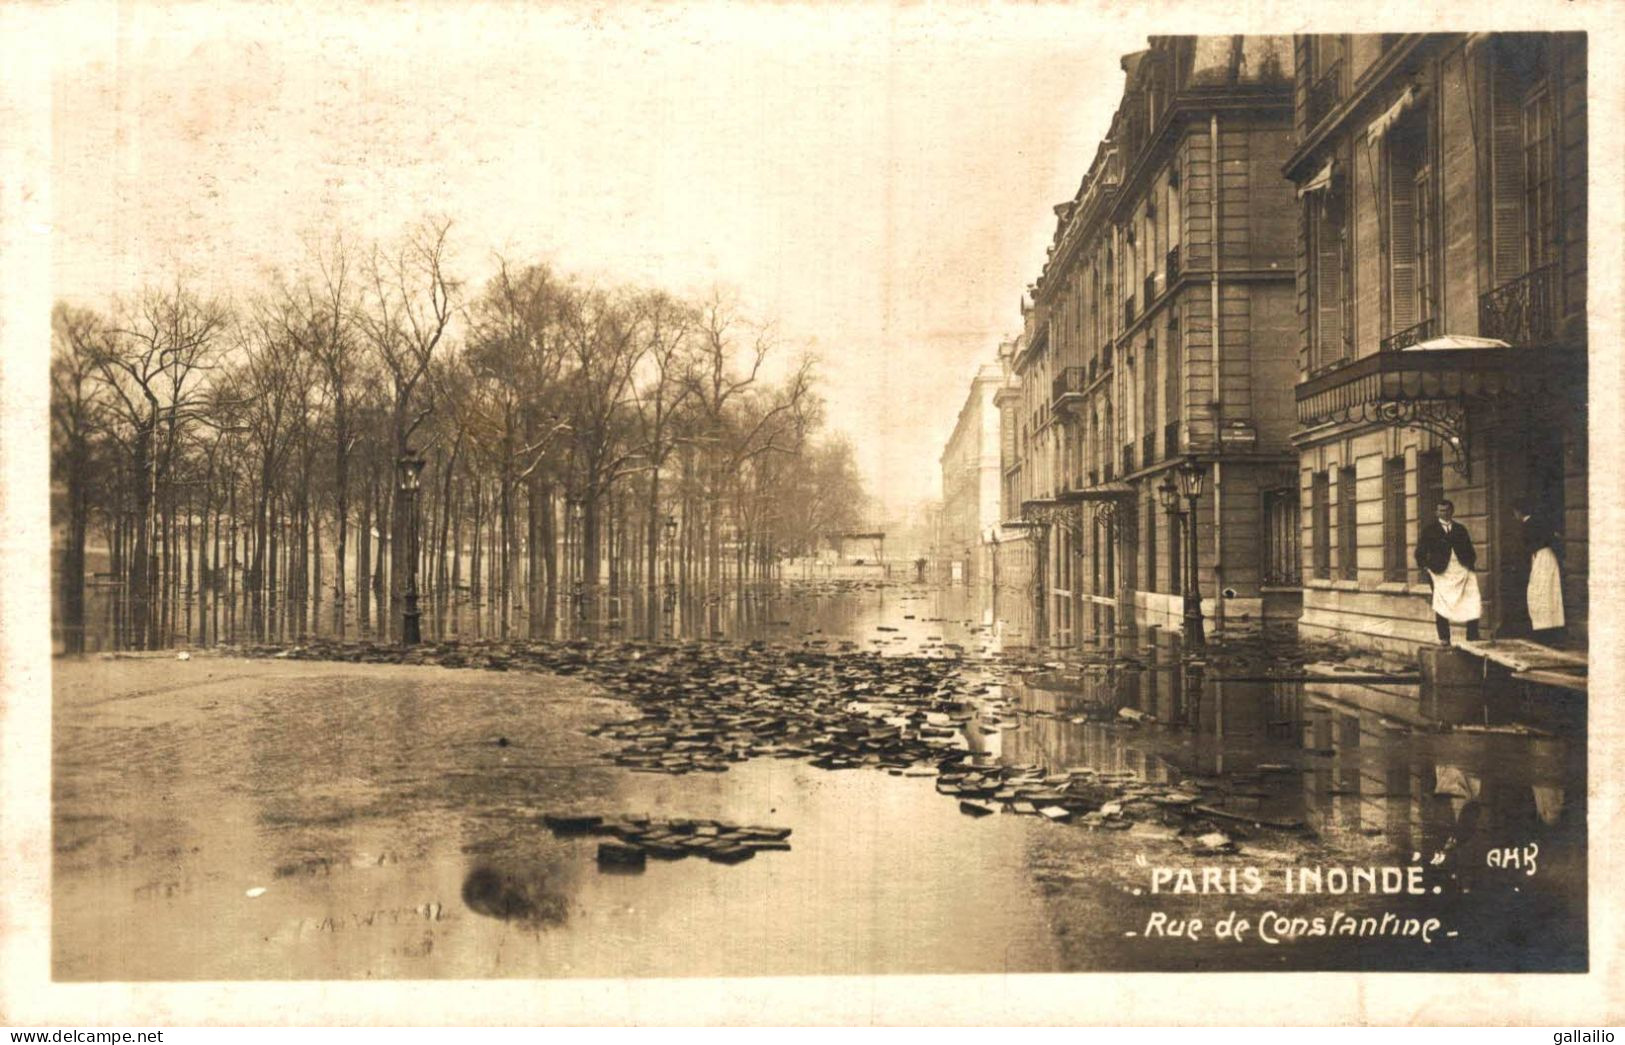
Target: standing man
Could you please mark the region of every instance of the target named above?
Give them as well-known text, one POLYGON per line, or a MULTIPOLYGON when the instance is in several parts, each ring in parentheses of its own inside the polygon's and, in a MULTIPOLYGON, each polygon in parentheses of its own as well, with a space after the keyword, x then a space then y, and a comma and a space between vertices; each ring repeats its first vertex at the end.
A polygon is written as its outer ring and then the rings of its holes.
POLYGON ((1476 561, 1476 554, 1466 528, 1453 522, 1453 502, 1441 499, 1436 508, 1436 519, 1423 524, 1418 535, 1415 554, 1416 563, 1425 572, 1432 587, 1432 603, 1437 631, 1441 645, 1450 645, 1450 623, 1466 624, 1466 638, 1473 642, 1479 638, 1478 625, 1481 614, 1481 599, 1478 584, 1472 569, 1476 561))

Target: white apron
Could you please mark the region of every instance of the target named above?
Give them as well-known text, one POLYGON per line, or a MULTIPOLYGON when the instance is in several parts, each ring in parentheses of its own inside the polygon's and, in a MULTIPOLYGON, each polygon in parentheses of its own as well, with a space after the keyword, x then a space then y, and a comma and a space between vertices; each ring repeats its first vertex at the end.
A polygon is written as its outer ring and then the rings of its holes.
POLYGON ((1555 553, 1549 548, 1541 548, 1533 555, 1527 590, 1527 602, 1532 628, 1538 630, 1559 628, 1565 625, 1559 568, 1555 553))
POLYGON ((1463 624, 1479 620, 1481 616, 1481 601, 1478 583, 1473 572, 1462 565, 1452 549, 1447 567, 1443 573, 1429 572, 1433 582, 1432 606, 1434 613, 1452 623, 1463 624))

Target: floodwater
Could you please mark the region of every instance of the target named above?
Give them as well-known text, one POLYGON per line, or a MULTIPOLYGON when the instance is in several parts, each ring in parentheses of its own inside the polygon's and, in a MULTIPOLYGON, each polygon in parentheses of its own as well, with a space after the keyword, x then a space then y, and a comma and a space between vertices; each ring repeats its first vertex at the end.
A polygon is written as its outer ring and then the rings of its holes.
POLYGON ((1200 857, 1161 823, 1108 832, 1021 815, 967 816, 929 780, 864 769, 828 772, 796 759, 753 759, 721 773, 634 774, 603 759, 613 744, 588 732, 633 710, 613 692, 583 681, 529 673, 206 656, 58 661, 54 691, 54 975, 63 980, 696 976, 1162 969, 1585 969, 1585 723, 1550 736, 1442 730, 1415 715, 1414 685, 1250 680, 1306 658, 1282 637, 1241 639, 1195 663, 1155 630, 1113 637, 1101 653, 1001 658, 1026 639, 962 589, 847 584, 815 586, 756 599, 748 616, 718 619, 745 639, 959 658, 1012 703, 1011 727, 968 739, 1008 763, 1090 768, 1128 780, 1214 786, 1212 805, 1239 852, 1200 857), (640 874, 600 871, 593 837, 557 837, 540 825, 541 813, 562 810, 779 825, 792 829, 789 851, 764 851, 743 864, 651 861, 640 874), (1329 892, 1328 871, 1366 867, 1419 867, 1422 895, 1329 892), (1313 935, 1313 917, 1341 925, 1438 925, 1427 934, 1313 935), (1305 869, 1321 875, 1321 893, 1286 893, 1286 876, 1305 869), (1304 932, 1283 939, 1279 917, 1304 917, 1304 932))

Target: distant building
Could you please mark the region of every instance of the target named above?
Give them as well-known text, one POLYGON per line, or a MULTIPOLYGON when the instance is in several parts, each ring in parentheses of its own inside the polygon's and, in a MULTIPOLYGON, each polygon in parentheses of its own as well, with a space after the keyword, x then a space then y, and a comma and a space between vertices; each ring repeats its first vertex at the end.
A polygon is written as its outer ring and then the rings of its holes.
POLYGON ((1006 471, 1006 491, 1022 499, 1005 513, 1028 526, 1033 545, 1038 639, 1066 646, 1137 622, 1179 627, 1187 574, 1185 526, 1196 526, 1197 574, 1209 622, 1229 616, 1298 616, 1297 482, 1292 387, 1298 346, 1292 268, 1296 230, 1292 187, 1280 173, 1291 153, 1294 51, 1290 37, 1160 37, 1122 61, 1127 80, 1117 114, 1074 198, 1056 207, 1057 224, 1048 258, 1024 309, 1024 332, 1010 359, 1008 438, 1016 449, 1006 471), (1191 456, 1207 470, 1194 522, 1164 508, 1158 491, 1191 456))
POLYGON ((1417 528, 1446 497, 1476 543, 1487 631, 1512 635, 1528 627, 1523 595, 1528 558, 1511 504, 1523 497, 1561 533, 1563 596, 1571 635, 1585 639, 1587 597, 1586 40, 1583 34, 1453 34, 1301 35, 1295 43, 1294 150, 1285 165, 1300 219, 1296 255, 1299 357, 1295 399, 1305 594, 1302 631, 1403 653, 1435 640, 1428 591, 1413 560, 1417 528))
POLYGON ((983 365, 976 374, 953 431, 940 458, 942 494, 942 510, 939 540, 939 555, 944 579, 971 584, 991 583, 991 552, 984 546, 995 538, 1000 519, 1000 465, 999 414, 993 399, 1004 379, 998 365, 983 365))

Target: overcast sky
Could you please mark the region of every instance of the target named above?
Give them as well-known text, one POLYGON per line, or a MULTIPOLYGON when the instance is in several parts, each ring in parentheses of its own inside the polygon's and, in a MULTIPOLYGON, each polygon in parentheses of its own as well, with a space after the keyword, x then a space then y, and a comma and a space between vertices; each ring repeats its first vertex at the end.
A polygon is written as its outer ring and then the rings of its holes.
POLYGON ((717 283, 735 289, 753 312, 774 320, 788 352, 804 347, 818 354, 831 425, 851 435, 872 490, 892 504, 937 494, 937 458, 977 365, 1018 328, 1021 291, 1037 275, 1054 222, 1051 206, 1072 196, 1121 92, 1120 54, 1144 46, 1144 31, 1092 7, 931 11, 915 8, 587 9, 368 4, 336 15, 309 8, 119 5, 76 19, 55 44, 52 150, 53 275, 55 295, 91 305, 182 269, 231 293, 251 289, 269 268, 297 265, 303 233, 335 227, 361 239, 390 238, 424 214, 450 216, 460 272, 477 280, 495 253, 543 259, 595 279, 649 283, 696 294, 717 283))

